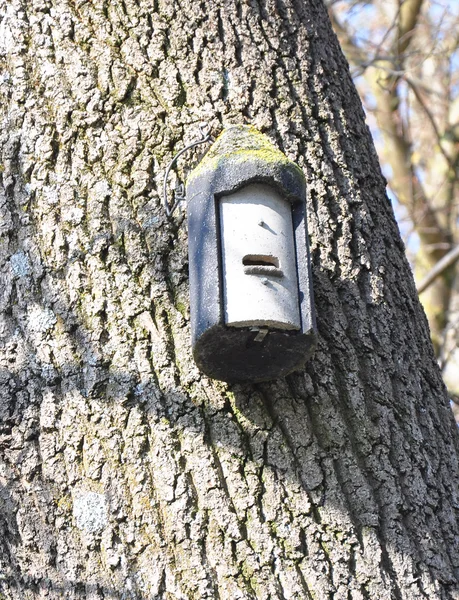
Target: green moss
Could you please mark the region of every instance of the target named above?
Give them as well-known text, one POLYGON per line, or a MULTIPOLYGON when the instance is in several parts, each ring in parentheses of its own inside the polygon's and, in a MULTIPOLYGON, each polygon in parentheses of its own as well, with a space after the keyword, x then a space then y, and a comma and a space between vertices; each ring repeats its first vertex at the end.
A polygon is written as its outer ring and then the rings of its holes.
POLYGON ((216 170, 222 162, 230 160, 233 164, 250 160, 254 160, 281 165, 285 168, 293 170, 302 177, 304 177, 302 171, 294 162, 289 159, 278 149, 274 146, 267 136, 261 133, 252 126, 244 125, 235 125, 224 129, 198 166, 191 172, 188 178, 188 182, 205 171, 210 170, 216 170))
POLYGON ((175 308, 181 313, 183 317, 186 317, 187 315, 188 309, 186 304, 180 301, 176 301, 175 308))
POLYGON ((57 501, 57 505, 60 510, 65 511, 70 511, 72 507, 72 501, 70 496, 67 495, 62 497, 57 501))
POLYGON ((328 545, 328 544, 323 541, 321 541, 320 544, 326 556, 329 557, 330 555, 330 549, 328 545))

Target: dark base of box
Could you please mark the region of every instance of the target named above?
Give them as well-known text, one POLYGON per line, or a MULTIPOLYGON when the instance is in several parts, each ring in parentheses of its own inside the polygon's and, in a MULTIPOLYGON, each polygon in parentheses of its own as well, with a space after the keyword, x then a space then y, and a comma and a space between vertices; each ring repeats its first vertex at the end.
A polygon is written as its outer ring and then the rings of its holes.
POLYGON ((316 334, 312 331, 308 333, 269 330, 263 341, 255 341, 259 333, 250 329, 233 328, 217 325, 207 330, 197 341, 193 349, 194 358, 201 371, 211 378, 231 383, 250 382, 259 382, 277 379, 301 368, 314 352, 316 344, 316 334))

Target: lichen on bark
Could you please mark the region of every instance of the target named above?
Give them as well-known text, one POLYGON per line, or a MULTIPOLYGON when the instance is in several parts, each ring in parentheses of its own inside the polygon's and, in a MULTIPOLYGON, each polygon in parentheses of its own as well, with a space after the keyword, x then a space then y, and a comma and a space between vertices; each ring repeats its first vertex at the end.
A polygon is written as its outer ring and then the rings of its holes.
MULTIPOLYGON (((0 329, 0 590, 5 598, 271 599, 454 598, 457 593, 457 439, 422 313, 358 98, 320 0, 218 3, 130 1, 0 1, 1 118, 0 329), (247 123, 260 130, 305 172, 308 188, 309 226, 319 332, 319 350, 303 372, 269 383, 230 387, 202 376, 192 361, 189 337, 186 226, 183 216, 167 220, 159 197, 165 165, 182 145, 194 139, 197 123, 209 121, 215 134, 230 124, 247 123), (94 527, 83 518, 92 501, 98 509, 94 527)), ((181 164, 181 178, 201 157, 199 149, 181 164)))

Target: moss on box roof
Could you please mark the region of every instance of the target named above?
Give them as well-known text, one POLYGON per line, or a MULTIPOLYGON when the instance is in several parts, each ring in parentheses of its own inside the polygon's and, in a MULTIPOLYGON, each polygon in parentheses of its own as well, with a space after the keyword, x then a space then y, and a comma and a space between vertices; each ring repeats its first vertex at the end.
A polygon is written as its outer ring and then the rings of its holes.
POLYGON ((300 168, 273 145, 269 138, 250 125, 234 125, 224 129, 197 167, 189 174, 188 181, 208 170, 216 170, 222 162, 229 160, 232 162, 242 162, 253 159, 267 163, 277 163, 285 168, 294 170, 303 178, 304 176, 300 168))

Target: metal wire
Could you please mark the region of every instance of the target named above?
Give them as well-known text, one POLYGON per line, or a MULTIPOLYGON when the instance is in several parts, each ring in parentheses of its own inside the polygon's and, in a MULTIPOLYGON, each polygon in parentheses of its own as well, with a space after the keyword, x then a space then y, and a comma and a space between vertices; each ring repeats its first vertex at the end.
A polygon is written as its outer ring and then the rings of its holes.
POLYGON ((165 211, 167 216, 171 217, 178 205, 182 202, 186 200, 184 184, 182 182, 176 187, 174 195, 174 201, 172 206, 170 206, 167 197, 167 183, 170 171, 180 156, 190 149, 198 145, 210 141, 211 135, 210 125, 207 123, 201 123, 199 127, 201 135, 201 139, 198 140, 191 143, 176 154, 167 167, 164 179, 163 190, 163 202, 165 211))

